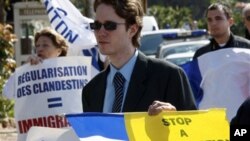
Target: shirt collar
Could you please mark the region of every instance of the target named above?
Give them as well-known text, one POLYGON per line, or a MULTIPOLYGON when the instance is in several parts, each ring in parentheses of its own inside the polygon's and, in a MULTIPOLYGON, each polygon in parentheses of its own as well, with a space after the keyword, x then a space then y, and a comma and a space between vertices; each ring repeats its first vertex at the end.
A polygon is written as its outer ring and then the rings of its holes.
POLYGON ((132 73, 132 71, 134 67, 138 54, 138 51, 137 48, 134 54, 124 66, 123 64, 123 67, 119 69, 119 70, 115 68, 111 63, 110 66, 110 71, 111 79, 112 81, 116 72, 120 72, 124 77, 126 80, 126 81, 130 80, 130 77, 132 73))
POLYGON ((229 47, 231 44, 232 46, 232 44, 234 40, 233 32, 232 34, 231 32, 228 40, 225 44, 224 42, 224 46, 220 46, 216 41, 214 38, 212 38, 211 43, 213 47, 212 49, 217 49, 223 47, 229 47))

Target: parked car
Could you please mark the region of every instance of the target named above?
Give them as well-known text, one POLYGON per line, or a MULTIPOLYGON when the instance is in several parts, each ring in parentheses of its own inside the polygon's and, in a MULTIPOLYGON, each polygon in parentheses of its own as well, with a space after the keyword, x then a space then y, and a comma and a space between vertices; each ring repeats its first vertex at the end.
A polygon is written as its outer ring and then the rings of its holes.
POLYGON ((178 42, 180 43, 174 43, 166 45, 161 46, 159 50, 158 51, 157 57, 163 59, 167 60, 174 63, 178 65, 181 65, 187 62, 192 60, 193 56, 196 51, 197 50, 202 47, 210 43, 210 40, 206 39, 202 40, 190 41, 178 42))
POLYGON ((202 39, 207 38, 207 31, 202 29, 203 30, 188 31, 190 30, 180 29, 160 29, 162 30, 152 31, 148 31, 142 32, 141 37, 141 45, 139 49, 141 51, 147 56, 156 57, 158 51, 160 47, 161 46, 167 44, 173 43, 186 41, 187 40, 198 39, 202 39))
POLYGON ((158 25, 154 16, 143 16, 143 25, 142 32, 147 31, 152 31, 159 30, 159 29, 158 25))
POLYGON ((186 63, 190 61, 192 61, 192 60, 194 53, 195 52, 186 52, 182 53, 177 53, 171 54, 165 57, 164 60, 170 61, 171 62, 175 64, 180 66, 181 65, 186 63))

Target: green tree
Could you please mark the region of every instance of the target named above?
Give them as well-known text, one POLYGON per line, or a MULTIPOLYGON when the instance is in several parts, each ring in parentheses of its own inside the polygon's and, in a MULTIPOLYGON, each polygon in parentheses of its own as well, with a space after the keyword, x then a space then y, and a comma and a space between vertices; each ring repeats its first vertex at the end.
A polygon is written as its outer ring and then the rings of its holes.
POLYGON ((192 16, 191 11, 189 8, 185 7, 179 8, 181 7, 175 6, 177 7, 170 7, 172 6, 166 7, 158 5, 156 5, 149 8, 148 14, 154 16, 158 22, 159 28, 165 28, 167 24, 170 25, 171 28, 179 28, 186 22, 191 23, 192 21, 192 16))
MULTIPOLYGON (((205 14, 204 16, 199 18, 199 19, 194 19, 194 12, 192 16, 192 9, 188 7, 184 7, 174 6, 176 7, 170 6, 163 6, 163 4, 159 5, 155 5, 148 8, 148 15, 151 15, 155 17, 157 21, 160 28, 165 28, 167 23, 168 24, 172 27, 170 28, 180 28, 183 24, 185 22, 190 22, 190 23, 194 20, 198 21, 198 27, 204 29, 208 28, 207 27, 205 14)), ((215 2, 218 2, 226 4, 232 9, 233 17, 235 22, 233 26, 231 28, 232 32, 237 35, 244 36, 245 28, 243 22, 241 13, 242 9, 240 8, 235 7, 237 0, 208 0, 208 5, 204 8, 202 13, 204 13, 207 7, 211 4, 215 2)), ((191 7, 196 8, 194 7, 199 7, 199 5, 194 5, 191 7)))
POLYGON ((11 25, 7 25, 3 24, 0 23, 0 66, 0 119, 2 119, 8 117, 13 117, 13 110, 14 102, 9 100, 4 97, 2 92, 4 85, 6 81, 14 70, 16 66, 16 64, 14 60, 13 61, 14 53, 14 48, 13 43, 15 40, 15 35, 14 35, 12 30, 13 30, 11 25))

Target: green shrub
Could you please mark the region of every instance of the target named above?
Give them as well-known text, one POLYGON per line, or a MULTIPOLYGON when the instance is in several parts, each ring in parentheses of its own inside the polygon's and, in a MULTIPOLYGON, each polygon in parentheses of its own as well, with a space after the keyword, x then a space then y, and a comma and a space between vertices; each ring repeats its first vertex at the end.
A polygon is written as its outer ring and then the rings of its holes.
POLYGON ((5 83, 11 74, 14 70, 16 66, 16 63, 13 58, 14 58, 14 46, 13 44, 15 40, 16 39, 14 33, 13 35, 13 30, 11 25, 2 24, 0 23, 0 67, 0 121, 5 118, 8 117, 14 117, 14 101, 9 100, 3 96, 3 88, 5 83))

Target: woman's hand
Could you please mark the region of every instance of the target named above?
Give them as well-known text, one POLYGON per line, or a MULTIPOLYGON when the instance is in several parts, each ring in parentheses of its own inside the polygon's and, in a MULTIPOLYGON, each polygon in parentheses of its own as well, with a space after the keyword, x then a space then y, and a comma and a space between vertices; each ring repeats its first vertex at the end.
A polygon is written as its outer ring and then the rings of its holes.
POLYGON ((31 64, 32 65, 36 65, 42 62, 44 60, 42 58, 35 55, 32 55, 28 57, 27 62, 31 64))
POLYGON ((160 112, 165 111, 176 111, 175 105, 174 107, 172 104, 164 102, 159 101, 155 101, 149 106, 148 110, 148 114, 151 115, 158 115, 160 112))

